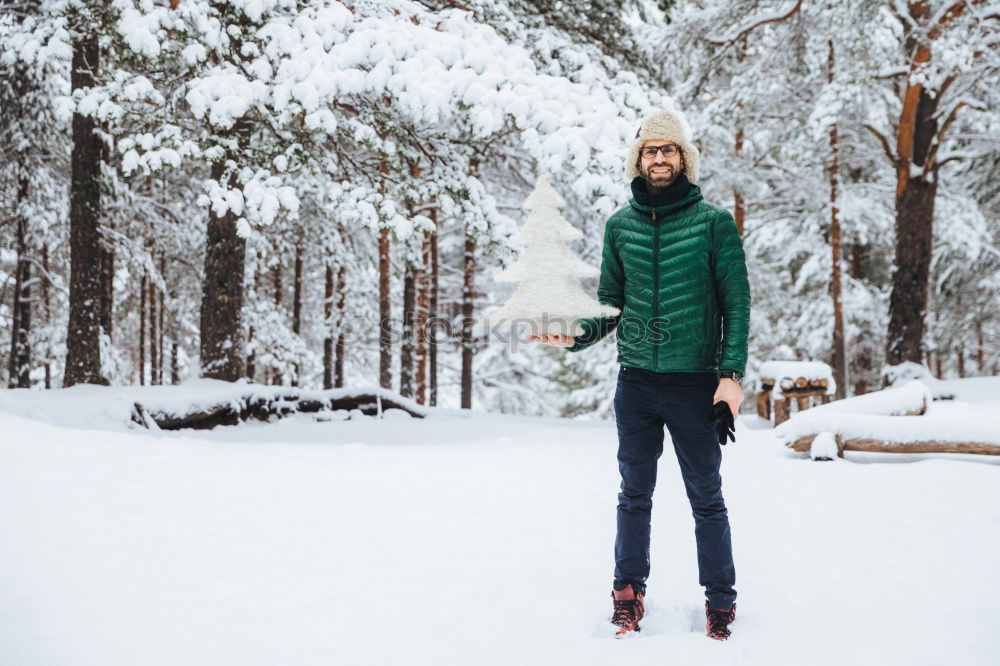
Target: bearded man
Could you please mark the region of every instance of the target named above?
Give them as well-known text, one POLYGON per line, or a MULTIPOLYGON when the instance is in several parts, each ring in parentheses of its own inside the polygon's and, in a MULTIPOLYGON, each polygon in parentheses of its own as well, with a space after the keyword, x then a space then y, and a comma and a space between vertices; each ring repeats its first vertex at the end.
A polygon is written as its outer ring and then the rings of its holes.
POLYGON ((611 216, 605 226, 598 300, 621 310, 618 316, 582 320, 584 334, 575 337, 548 333, 531 339, 575 352, 586 349, 617 328, 619 369, 614 404, 619 443, 617 458, 622 481, 618 497, 612 620, 620 637, 640 630, 649 566, 652 497, 666 428, 670 434, 694 517, 700 583, 705 589, 706 634, 720 641, 728 638, 736 607, 735 572, 728 515, 721 488, 721 448, 728 426, 719 426, 720 421, 736 418, 744 398, 740 383, 747 362, 750 306, 749 284, 742 241, 731 213, 704 200, 698 185, 699 155, 679 114, 660 110, 644 118, 632 144, 628 148, 624 171, 633 191, 630 202, 611 216))

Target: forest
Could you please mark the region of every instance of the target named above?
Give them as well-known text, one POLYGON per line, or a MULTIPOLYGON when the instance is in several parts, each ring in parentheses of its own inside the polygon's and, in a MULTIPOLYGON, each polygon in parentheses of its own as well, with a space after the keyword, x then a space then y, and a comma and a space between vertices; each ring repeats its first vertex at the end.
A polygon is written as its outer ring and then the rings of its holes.
POLYGON ((707 200, 731 210, 743 239, 752 290, 749 378, 767 360, 820 360, 832 365, 840 398, 883 387, 889 368, 919 363, 940 379, 1000 372, 1000 2, 977 0, 580 0, 107 0, 6 0, 0 12, 0 379, 7 388, 175 384, 197 377, 321 389, 371 383, 423 404, 552 416, 611 415, 615 345, 605 342, 582 354, 474 335, 475 322, 511 294, 494 277, 517 256, 509 237, 525 219, 521 204, 542 175, 567 203, 561 214, 584 234, 575 249, 591 264, 599 264, 604 221, 629 199, 622 168, 624 149, 651 108, 682 111, 702 154, 700 184, 707 200))

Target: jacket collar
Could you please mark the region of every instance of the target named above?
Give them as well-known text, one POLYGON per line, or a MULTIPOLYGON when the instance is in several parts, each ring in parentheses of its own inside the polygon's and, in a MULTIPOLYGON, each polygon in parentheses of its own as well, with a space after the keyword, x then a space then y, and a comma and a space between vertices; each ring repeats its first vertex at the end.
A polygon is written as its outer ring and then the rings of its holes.
POLYGON ((655 195, 649 194, 644 180, 640 175, 631 182, 632 196, 629 203, 635 209, 647 215, 651 215, 655 208, 657 218, 685 208, 703 199, 699 186, 690 183, 683 172, 666 190, 655 195))

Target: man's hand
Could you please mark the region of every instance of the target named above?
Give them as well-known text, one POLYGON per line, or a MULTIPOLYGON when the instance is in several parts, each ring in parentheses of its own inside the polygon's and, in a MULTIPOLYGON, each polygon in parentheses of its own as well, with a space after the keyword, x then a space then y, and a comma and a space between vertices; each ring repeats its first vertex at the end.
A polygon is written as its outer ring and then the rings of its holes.
POLYGON ((538 336, 528 336, 529 340, 537 341, 550 346, 561 347, 571 347, 575 342, 574 336, 558 334, 552 334, 546 333, 538 336))
POLYGON ((744 399, 744 395, 740 384, 728 377, 722 377, 712 400, 713 404, 722 401, 728 404, 733 415, 734 421, 738 416, 740 407, 744 399))

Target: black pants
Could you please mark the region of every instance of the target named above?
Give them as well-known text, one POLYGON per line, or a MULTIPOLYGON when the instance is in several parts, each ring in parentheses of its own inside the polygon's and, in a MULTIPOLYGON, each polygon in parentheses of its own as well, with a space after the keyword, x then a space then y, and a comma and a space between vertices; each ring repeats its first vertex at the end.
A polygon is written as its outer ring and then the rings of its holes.
POLYGON ((650 527, 653 491, 656 481, 658 460, 663 450, 665 424, 670 433, 694 516, 700 584, 706 588, 706 596, 711 608, 729 608, 736 598, 730 527, 721 487, 721 449, 713 423, 707 417, 718 382, 715 372, 654 372, 622 366, 619 371, 615 400, 616 419, 619 438, 618 462, 622 480, 617 513, 615 583, 631 582, 642 591, 649 573, 650 527))

